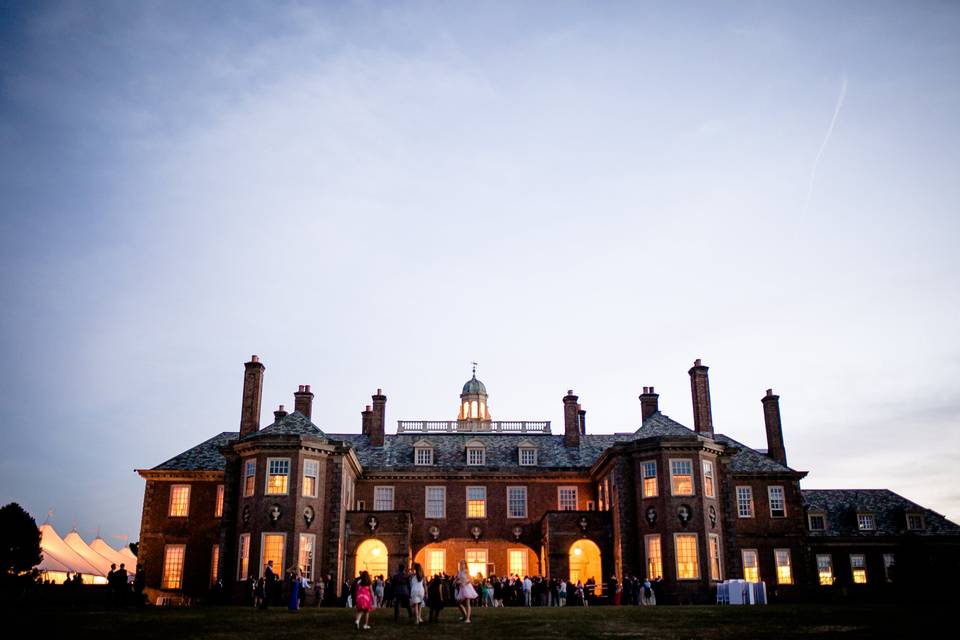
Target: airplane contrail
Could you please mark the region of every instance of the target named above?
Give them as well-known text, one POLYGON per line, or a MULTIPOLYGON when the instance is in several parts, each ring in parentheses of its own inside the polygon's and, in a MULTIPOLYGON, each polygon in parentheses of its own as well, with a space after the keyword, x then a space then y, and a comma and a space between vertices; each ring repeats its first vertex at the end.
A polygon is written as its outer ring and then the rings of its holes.
POLYGON ((807 195, 804 206, 804 212, 806 212, 811 199, 817 170, 819 162, 829 141, 834 129, 844 102, 848 84, 847 77, 843 75, 840 93, 837 101, 833 115, 826 133, 814 160, 810 176, 807 195))

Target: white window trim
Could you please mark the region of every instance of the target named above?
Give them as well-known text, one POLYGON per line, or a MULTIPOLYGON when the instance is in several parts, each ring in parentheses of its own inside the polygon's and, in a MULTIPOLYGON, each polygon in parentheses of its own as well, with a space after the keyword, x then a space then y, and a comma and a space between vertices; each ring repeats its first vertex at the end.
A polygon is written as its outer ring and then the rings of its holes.
POLYGON ((528 490, 526 485, 512 485, 506 487, 506 513, 507 519, 528 519, 528 490), (522 516, 515 516, 511 515, 510 502, 510 489, 523 489, 524 501, 524 512, 522 516))
POLYGON ((529 556, 526 548, 512 547, 508 547, 506 555, 508 572, 512 575, 515 573, 518 575, 529 575, 529 556), (516 552, 522 553, 523 561, 523 570, 520 572, 510 572, 511 567, 510 560, 511 553, 518 553, 516 552))
POLYGON ((707 460, 702 460, 701 470, 703 478, 704 490, 704 497, 711 499, 717 499, 716 471, 716 465, 713 461, 707 460), (707 465, 709 465, 711 470, 708 477, 706 469, 707 465), (707 488, 708 479, 709 479, 710 493, 707 492, 707 488))
POLYGON ((874 513, 870 512, 858 512, 857 517, 858 531, 876 531, 876 517, 874 513), (871 526, 868 528, 860 526, 860 517, 869 518, 871 526))
POLYGON ((307 497, 314 498, 318 497, 320 473, 320 462, 318 459, 306 458, 303 461, 302 467, 301 482, 303 486, 301 490, 302 497, 307 497), (312 495, 304 493, 303 490, 306 484, 305 480, 307 477, 306 471, 308 462, 316 464, 317 473, 314 477, 314 491, 312 495))
MULTIPOLYGON (((191 484, 174 484, 170 487, 167 513, 168 517, 175 518, 188 518, 190 513, 190 505, 192 494, 191 484), (179 515, 175 515, 172 513, 174 501, 174 494, 176 489, 185 487, 187 491, 186 508, 186 513, 179 515)), ((177 545, 168 545, 172 547, 177 545)))
POLYGON ((424 492, 425 500, 425 507, 424 511, 425 515, 425 519, 446 519, 446 502, 447 504, 446 486, 440 485, 432 485, 424 487, 425 493, 424 492), (429 513, 429 493, 430 489, 441 489, 443 493, 442 508, 442 515, 438 516, 431 516, 429 513))
POLYGON ((538 455, 536 447, 528 447, 524 446, 518 448, 518 466, 536 466, 538 463, 538 455), (532 453, 533 457, 533 462, 523 462, 523 454, 526 452, 532 453))
POLYGON ((278 496, 281 495, 289 495, 290 491, 291 459, 288 457, 271 457, 266 459, 264 493, 264 495, 278 496), (287 461, 287 480, 284 493, 271 493, 269 490, 269 486, 271 474, 270 469, 270 465, 272 461, 287 461))
POLYGON ((926 530, 925 516, 921 513, 907 513, 905 517, 906 517, 906 526, 908 531, 921 531, 926 530), (916 517, 920 519, 920 527, 915 528, 910 527, 910 517, 916 517))
POLYGON ((283 536, 283 546, 282 557, 284 561, 283 566, 279 569, 276 567, 273 569, 279 580, 282 580, 286 571, 289 567, 285 564, 286 557, 288 549, 287 544, 287 532, 261 532, 260 557, 260 561, 258 565, 258 575, 263 576, 265 569, 264 553, 265 549, 265 539, 267 535, 271 536, 278 535, 283 536))
POLYGON ((818 531, 818 532, 827 530, 827 521, 826 514, 821 512, 808 513, 807 523, 809 531, 818 531), (823 528, 814 528, 812 525, 812 517, 818 517, 822 518, 824 524, 823 528))
POLYGON ((669 461, 670 485, 671 496, 691 497, 696 496, 696 482, 693 459, 689 458, 671 458, 669 461), (673 480, 674 478, 673 462, 678 461, 688 462, 690 466, 690 479, 691 493, 675 493, 673 480))
POLYGON ((686 582, 697 581, 701 579, 702 573, 701 568, 702 564, 699 557, 699 535, 695 532, 673 532, 674 546, 674 569, 678 582, 686 582), (679 578, 679 558, 677 540, 678 536, 693 536, 695 540, 695 549, 697 557, 696 567, 697 571, 696 576, 692 578, 679 578))
POLYGON ((786 494, 784 485, 770 485, 767 487, 768 495, 768 509, 771 518, 782 519, 787 517, 786 494), (779 489, 781 493, 781 500, 783 507, 783 515, 774 515, 773 502, 772 494, 774 489, 779 489))
POLYGON ((708 559, 710 563, 709 567, 710 581, 723 582, 724 570, 722 547, 719 534, 708 534, 708 559), (712 546, 714 541, 716 541, 717 549, 717 560, 719 575, 715 579, 712 574, 713 573, 712 546))
POLYGON ((486 519, 488 511, 487 488, 485 485, 472 485, 465 488, 465 517, 472 520, 479 519, 486 519), (484 516, 471 516, 469 513, 470 491, 472 489, 483 489, 483 506, 484 516))
POLYGON ((482 446, 474 445, 466 446, 466 458, 467 466, 485 466, 486 462, 485 457, 486 448, 482 446), (479 452, 479 462, 471 462, 471 453, 476 453, 479 452))
POLYGON ((651 581, 658 577, 663 577, 663 551, 662 538, 661 534, 648 534, 644 536, 644 569, 646 578, 651 581), (657 540, 659 548, 659 554, 658 561, 660 572, 660 576, 655 576, 649 575, 650 553, 650 541, 654 539, 657 540))
POLYGON ((565 510, 562 504, 560 496, 562 490, 572 490, 574 493, 574 506, 573 511, 579 510, 579 494, 578 487, 574 485, 569 485, 565 486, 557 486, 557 510, 561 512, 565 510))
POLYGON ((302 576, 312 582, 316 567, 317 559, 316 535, 311 533, 300 533, 298 536, 297 563, 298 568, 302 570, 304 568, 300 564, 303 548, 303 538, 306 537, 311 539, 311 544, 313 556, 309 574, 302 576))
POLYGON ((373 509, 376 511, 393 511, 395 508, 395 487, 392 485, 374 485, 373 502, 373 509), (385 490, 389 488, 390 500, 390 507, 387 509, 378 508, 377 504, 378 498, 377 494, 378 490, 385 490))
POLYGON ((434 451, 433 447, 425 446, 416 446, 414 449, 414 462, 415 466, 432 466, 434 463, 434 451), (420 462, 420 458, 419 454, 421 451, 429 453, 429 462, 420 462))
POLYGON ((656 460, 645 460, 640 462, 641 468, 641 488, 642 498, 646 499, 651 498, 655 498, 659 496, 659 466, 656 460), (654 493, 647 495, 646 492, 646 480, 653 477, 654 481, 654 493), (649 476, 645 475, 645 466, 649 464, 653 464, 654 472, 654 476, 649 476))
POLYGON ((238 581, 244 581, 248 579, 250 574, 249 571, 250 549, 251 533, 241 533, 238 539, 237 571, 236 573, 238 581), (243 553, 244 549, 243 540, 246 539, 246 553, 247 565, 245 570, 243 564, 244 555, 243 553))
POLYGON ((796 584, 796 578, 794 570, 794 566, 792 560, 792 552, 790 548, 774 548, 774 555, 775 583, 778 585, 792 585, 796 584), (778 561, 778 552, 785 550, 788 562, 785 566, 789 567, 790 571, 790 582, 780 582, 780 568, 781 566, 778 561))
POLYGON ((735 487, 735 506, 738 518, 746 519, 755 517, 756 510, 755 505, 755 500, 753 495, 752 486, 748 485, 739 485, 735 487), (740 502, 739 495, 741 487, 742 488, 748 489, 750 493, 750 515, 742 515, 740 511, 740 502))
POLYGON ((747 564, 745 559, 747 553, 751 553, 755 559, 755 569, 757 573, 757 577, 758 583, 762 579, 760 571, 760 557, 758 549, 754 548, 746 548, 741 550, 741 567, 742 577, 745 581, 746 579, 747 564))
POLYGON ((255 495, 256 466, 256 458, 251 457, 243 460, 244 475, 243 480, 243 497, 251 497, 255 495), (246 493, 247 478, 251 476, 248 472, 248 466, 249 462, 253 462, 253 471, 252 476, 254 480, 252 484, 252 488, 250 493, 246 493))

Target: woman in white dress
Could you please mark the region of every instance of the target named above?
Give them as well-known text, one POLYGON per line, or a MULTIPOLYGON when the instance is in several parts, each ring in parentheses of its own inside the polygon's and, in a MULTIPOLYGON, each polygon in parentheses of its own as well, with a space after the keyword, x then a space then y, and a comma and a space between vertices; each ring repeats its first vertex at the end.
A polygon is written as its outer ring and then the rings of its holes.
POLYGON ((458 605, 463 616, 462 620, 466 623, 470 623, 471 611, 471 601, 479 596, 473 586, 472 580, 467 572, 467 566, 465 560, 460 560, 458 573, 456 577, 457 595, 458 605))
POLYGON ((410 585, 410 597, 409 601, 414 611, 416 620, 416 625, 422 623, 421 612, 425 597, 425 590, 424 585, 425 579, 422 567, 419 563, 414 563, 413 572, 409 579, 410 585))

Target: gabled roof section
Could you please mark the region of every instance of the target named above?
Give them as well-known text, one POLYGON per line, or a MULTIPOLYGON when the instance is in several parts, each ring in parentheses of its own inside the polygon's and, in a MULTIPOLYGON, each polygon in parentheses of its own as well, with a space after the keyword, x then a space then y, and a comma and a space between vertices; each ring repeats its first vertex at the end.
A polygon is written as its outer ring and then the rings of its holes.
POLYGON ((830 489, 826 490, 801 490, 804 505, 811 511, 826 514, 826 529, 822 531, 810 531, 809 535, 816 537, 843 536, 873 537, 887 535, 899 535, 907 533, 906 513, 922 514, 925 526, 923 530, 908 532, 919 535, 960 535, 960 526, 937 513, 921 506, 887 489, 858 490, 852 489, 830 489), (858 526, 857 514, 874 514, 876 529, 872 531, 861 531, 858 526))
POLYGON ((697 435, 694 431, 673 420, 666 415, 658 411, 649 416, 634 433, 636 439, 653 437, 676 436, 693 436, 697 435))
POLYGON ((322 438, 326 435, 304 415, 299 412, 295 411, 284 416, 266 427, 247 436, 242 440, 246 441, 276 435, 291 435, 312 436, 322 438))
POLYGON ((239 436, 239 432, 223 432, 152 468, 157 471, 170 470, 194 470, 205 471, 218 470, 225 470, 225 460, 219 448, 237 440, 239 436))

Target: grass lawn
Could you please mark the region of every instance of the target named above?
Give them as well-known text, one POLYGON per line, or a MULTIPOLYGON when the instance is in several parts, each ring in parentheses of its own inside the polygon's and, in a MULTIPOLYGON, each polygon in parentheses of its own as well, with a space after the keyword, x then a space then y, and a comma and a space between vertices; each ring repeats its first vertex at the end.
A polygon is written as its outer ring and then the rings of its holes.
POLYGON ((265 612, 243 607, 160 609, 153 608, 117 610, 98 608, 53 607, 23 611, 38 631, 70 638, 110 638, 122 636, 139 640, 193 638, 242 640, 247 638, 294 639, 364 636, 384 640, 395 638, 475 638, 484 640, 582 638, 830 638, 922 637, 937 631, 939 637, 950 628, 946 607, 922 607, 906 605, 848 606, 804 605, 778 605, 762 607, 685 606, 681 607, 607 607, 551 609, 477 609, 471 625, 460 624, 457 609, 445 608, 440 624, 415 626, 404 617, 398 625, 392 621, 392 611, 380 610, 371 615, 372 630, 358 632, 353 629, 351 612, 344 609, 306 609, 293 613, 276 607, 265 612))

